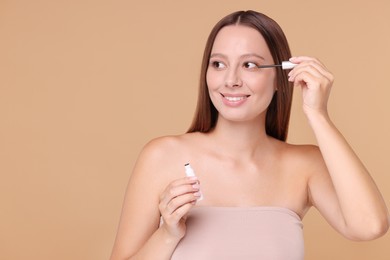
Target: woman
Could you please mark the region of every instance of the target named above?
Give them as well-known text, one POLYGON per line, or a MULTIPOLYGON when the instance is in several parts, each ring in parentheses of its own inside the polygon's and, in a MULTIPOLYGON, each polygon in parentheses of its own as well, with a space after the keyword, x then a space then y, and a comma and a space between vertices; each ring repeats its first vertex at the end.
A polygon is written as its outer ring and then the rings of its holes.
POLYGON ((265 15, 252 11, 239 11, 226 16, 213 28, 206 45, 203 59, 198 104, 194 122, 186 134, 155 139, 146 145, 139 157, 129 182, 118 232, 111 259, 303 259, 304 252, 301 220, 311 206, 315 207, 334 228, 347 238, 355 240, 369 240, 383 235, 389 227, 388 211, 379 191, 366 169, 331 121, 327 112, 327 101, 334 77, 319 60, 309 57, 291 57, 287 41, 278 24, 265 15), (319 145, 293 145, 286 143, 293 88, 301 88, 303 97, 303 109, 319 145), (278 67, 258 68, 264 65, 280 64, 287 59, 297 65, 289 72, 278 67), (184 163, 191 163, 197 177, 184 177, 184 163))

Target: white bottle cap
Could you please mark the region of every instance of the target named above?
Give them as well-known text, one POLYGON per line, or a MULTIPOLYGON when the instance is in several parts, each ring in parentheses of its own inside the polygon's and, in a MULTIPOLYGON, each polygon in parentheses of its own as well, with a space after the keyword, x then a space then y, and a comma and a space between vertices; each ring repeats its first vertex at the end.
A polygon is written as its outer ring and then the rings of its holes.
POLYGON ((282 64, 282 69, 285 70, 294 68, 297 64, 293 63, 289 61, 283 61, 282 64))

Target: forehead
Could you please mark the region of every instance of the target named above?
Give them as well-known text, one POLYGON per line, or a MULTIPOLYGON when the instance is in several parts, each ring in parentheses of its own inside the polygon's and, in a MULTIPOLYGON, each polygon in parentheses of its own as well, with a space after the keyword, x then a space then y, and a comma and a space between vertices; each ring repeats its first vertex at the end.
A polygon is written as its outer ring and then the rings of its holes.
POLYGON ((222 28, 218 33, 213 44, 212 53, 223 53, 229 55, 238 55, 248 53, 255 53, 266 58, 270 58, 271 56, 269 49, 263 37, 260 32, 253 28, 247 26, 239 25, 230 25, 222 28))

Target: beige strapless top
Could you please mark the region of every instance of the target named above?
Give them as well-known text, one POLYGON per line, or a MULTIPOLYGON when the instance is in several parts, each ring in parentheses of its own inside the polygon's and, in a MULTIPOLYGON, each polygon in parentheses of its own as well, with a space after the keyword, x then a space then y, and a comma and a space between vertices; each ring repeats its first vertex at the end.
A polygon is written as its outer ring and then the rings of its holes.
POLYGON ((248 260, 255 259, 278 260, 300 260, 304 259, 303 225, 299 216, 294 212, 286 208, 276 207, 213 207, 199 206, 192 209, 188 215, 186 223, 187 229, 185 237, 178 244, 172 256, 171 260, 248 260))

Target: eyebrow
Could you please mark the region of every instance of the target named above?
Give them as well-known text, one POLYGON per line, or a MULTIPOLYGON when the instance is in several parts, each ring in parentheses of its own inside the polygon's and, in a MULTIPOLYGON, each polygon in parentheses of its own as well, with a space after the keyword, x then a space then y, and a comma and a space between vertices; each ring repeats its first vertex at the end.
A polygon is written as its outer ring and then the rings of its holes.
MULTIPOLYGON (((262 56, 258 54, 254 53, 250 53, 242 55, 241 54, 240 58, 246 58, 253 57, 253 56, 263 60, 265 61, 265 58, 262 56)), ((227 58, 227 56, 221 53, 212 53, 210 56, 210 58, 216 57, 220 57, 227 58)))

